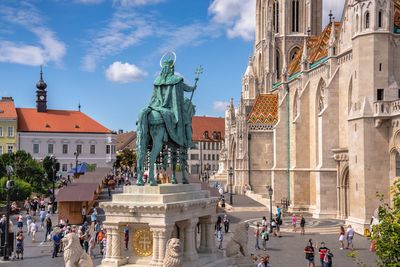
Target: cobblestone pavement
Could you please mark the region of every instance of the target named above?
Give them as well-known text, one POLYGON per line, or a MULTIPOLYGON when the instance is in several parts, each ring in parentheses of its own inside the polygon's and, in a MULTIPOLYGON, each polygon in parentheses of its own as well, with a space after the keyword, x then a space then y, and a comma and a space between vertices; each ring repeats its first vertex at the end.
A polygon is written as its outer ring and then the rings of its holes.
MULTIPOLYGON (((350 250, 339 250, 338 233, 338 226, 343 222, 336 220, 319 220, 306 217, 307 224, 306 229, 306 236, 291 232, 290 220, 289 216, 284 218, 284 224, 282 230, 282 238, 274 237, 271 236, 267 244, 267 251, 257 250, 254 249, 255 241, 254 232, 254 227, 256 223, 261 221, 262 216, 270 217, 264 207, 260 206, 255 207, 251 202, 243 202, 226 213, 231 221, 231 226, 229 232, 224 235, 223 248, 230 239, 237 223, 247 221, 252 227, 249 231, 249 241, 248 248, 250 252, 257 256, 267 254, 271 255, 271 262, 273 267, 289 267, 306 266, 303 250, 309 238, 312 238, 315 244, 324 241, 334 254, 333 266, 348 267, 356 267, 358 266, 354 259, 347 256, 350 250), (246 204, 251 206, 246 208, 246 204)), ((25 247, 24 260, 12 260, 8 262, 0 262, 0 266, 21 267, 60 267, 64 265, 62 254, 56 258, 51 258, 52 250, 52 242, 40 243, 44 238, 44 233, 41 229, 37 236, 38 242, 32 243, 31 238, 25 235, 25 247)), ((375 267, 376 256, 368 250, 369 246, 369 242, 366 238, 357 235, 354 240, 354 245, 359 259, 370 267, 375 267)), ((101 260, 100 254, 94 258, 95 266, 100 264, 101 260)), ((316 258, 316 267, 320 266, 317 256, 316 258)), ((94 251, 98 254, 98 248, 94 251)), ((53 222, 55 222, 55 217, 53 216, 53 222)))

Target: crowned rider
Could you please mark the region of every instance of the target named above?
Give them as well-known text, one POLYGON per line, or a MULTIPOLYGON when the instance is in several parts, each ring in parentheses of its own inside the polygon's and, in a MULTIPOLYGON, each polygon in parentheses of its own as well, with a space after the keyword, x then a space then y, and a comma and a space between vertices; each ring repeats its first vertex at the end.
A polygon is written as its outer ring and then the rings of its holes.
POLYGON ((170 139, 179 145, 188 148, 192 146, 191 124, 191 120, 194 113, 194 107, 190 100, 184 97, 184 92, 192 92, 196 89, 196 85, 192 86, 185 84, 183 78, 174 74, 174 61, 170 59, 162 61, 162 70, 159 76, 155 79, 154 84, 153 93, 149 107, 151 109, 159 112, 163 119, 170 139))

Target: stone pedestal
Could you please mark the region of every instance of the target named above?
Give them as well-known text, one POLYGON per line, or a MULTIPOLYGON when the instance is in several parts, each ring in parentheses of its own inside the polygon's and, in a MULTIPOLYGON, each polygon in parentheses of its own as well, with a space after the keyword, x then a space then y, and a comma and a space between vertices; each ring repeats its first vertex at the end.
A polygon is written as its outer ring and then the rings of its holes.
POLYGON ((104 224, 107 231, 107 241, 106 256, 101 266, 162 266, 165 254, 167 241, 172 237, 174 230, 179 228, 178 234, 182 245, 183 261, 183 267, 199 267, 199 256, 205 256, 212 259, 216 251, 215 247, 214 226, 216 218, 216 206, 219 199, 210 197, 209 191, 201 189, 201 184, 190 184, 182 185, 163 184, 158 186, 125 186, 122 194, 114 194, 111 202, 101 203, 100 206, 104 209, 106 218, 104 224), (129 224, 130 234, 130 256, 122 257, 121 251, 123 240, 123 228, 129 224), (200 245, 198 248, 195 241, 198 222, 200 226, 200 245))

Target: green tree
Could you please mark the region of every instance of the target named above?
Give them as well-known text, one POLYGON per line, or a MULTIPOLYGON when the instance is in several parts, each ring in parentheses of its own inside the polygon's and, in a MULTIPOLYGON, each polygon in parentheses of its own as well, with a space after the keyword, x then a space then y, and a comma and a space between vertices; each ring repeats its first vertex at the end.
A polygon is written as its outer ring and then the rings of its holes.
POLYGON ((115 165, 116 168, 127 167, 131 168, 132 167, 136 164, 136 154, 131 150, 128 148, 126 148, 120 152, 117 156, 116 158, 115 165))
POLYGON ((7 175, 6 170, 6 165, 11 165, 14 170, 14 176, 28 183, 32 186, 34 192, 41 193, 45 193, 49 185, 49 179, 46 180, 44 175, 45 171, 42 165, 38 162, 28 153, 24 151, 16 151, 18 152, 8 154, 4 154, 0 156, 0 177, 3 177, 7 175))
POLYGON ((55 157, 53 158, 49 156, 46 156, 43 160, 42 165, 46 174, 47 174, 47 181, 44 182, 48 183, 48 184, 52 182, 53 176, 53 164, 57 164, 58 162, 58 161, 55 157))
MULTIPOLYGON (((20 179, 16 178, 12 178, 14 181, 14 187, 11 189, 10 196, 11 201, 17 201, 17 200, 21 201, 31 196, 32 190, 32 186, 28 183, 20 179)), ((6 183, 9 177, 4 177, 0 179, 0 199, 6 199, 6 189, 5 191, 6 183)))
POLYGON ((380 262, 380 266, 389 267, 400 267, 400 179, 393 184, 392 193, 393 201, 392 205, 383 202, 383 196, 380 196, 382 203, 379 208, 379 224, 373 226, 373 229, 371 239, 375 242, 375 246, 376 254, 379 258, 380 262))

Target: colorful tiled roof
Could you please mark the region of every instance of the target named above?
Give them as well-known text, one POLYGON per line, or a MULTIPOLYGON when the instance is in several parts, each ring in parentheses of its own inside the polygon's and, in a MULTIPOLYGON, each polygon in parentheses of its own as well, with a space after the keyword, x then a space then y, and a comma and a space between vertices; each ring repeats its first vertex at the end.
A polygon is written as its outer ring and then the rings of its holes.
POLYGON ((17 119, 17 115, 15 106, 12 98, 8 97, 3 97, 0 101, 0 119, 6 119, 10 120, 11 119, 15 120, 17 119))
MULTIPOLYGON (((320 60, 328 55, 328 44, 332 28, 331 23, 325 27, 322 33, 318 36, 312 36, 307 38, 308 56, 308 63, 312 64, 320 60)), ((303 47, 300 51, 296 56, 290 63, 288 68, 288 72, 289 76, 301 70, 301 60, 303 52, 303 47)), ((341 23, 339 22, 335 22, 335 29, 337 34, 339 32, 341 23)))
POLYGON ((17 108, 18 122, 18 132, 50 132, 73 133, 110 133, 111 131, 85 114, 79 111, 57 110, 47 110, 47 112, 39 112, 34 108, 17 108))
POLYGON ((192 140, 195 141, 213 141, 224 140, 225 128, 225 119, 223 118, 214 117, 198 116, 193 116, 192 121, 192 131, 193 129, 192 140), (218 138, 217 139, 217 135, 213 135, 214 131, 216 133, 220 133, 220 137, 218 138), (208 137, 207 139, 204 133, 207 131, 208 133, 208 137))
POLYGON ((278 120, 278 94, 260 94, 256 99, 255 103, 252 109, 248 116, 248 123, 254 124, 258 124, 271 125, 276 124, 278 120))

